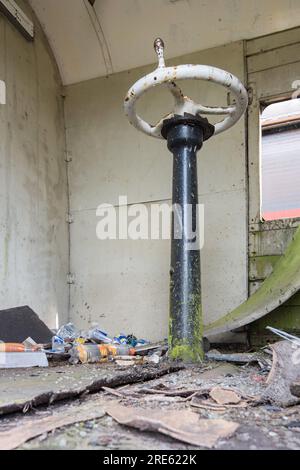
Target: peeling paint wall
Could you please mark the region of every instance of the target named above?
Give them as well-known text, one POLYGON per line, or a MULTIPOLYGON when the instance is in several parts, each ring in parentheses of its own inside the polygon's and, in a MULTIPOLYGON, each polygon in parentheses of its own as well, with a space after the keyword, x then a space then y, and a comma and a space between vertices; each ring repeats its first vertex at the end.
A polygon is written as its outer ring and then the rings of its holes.
POLYGON ((7 105, 0 105, 0 309, 29 304, 50 327, 55 327, 57 313, 61 322, 66 321, 68 312, 68 288, 66 278, 68 270, 68 228, 65 220, 67 211, 67 184, 65 162, 65 141, 63 103, 59 73, 47 42, 42 31, 27 2, 19 1, 20 6, 35 23, 36 35, 34 42, 27 42, 19 32, 0 14, 0 79, 6 81, 7 105))
MULTIPOLYGON (((280 256, 284 253, 296 230, 299 225, 300 219, 287 219, 265 222, 261 220, 260 209, 260 197, 261 193, 260 182, 260 112, 263 105, 278 99, 288 99, 295 90, 295 82, 300 78, 300 62, 299 58, 300 46, 300 28, 293 29, 251 40, 246 42, 246 51, 248 75, 248 83, 252 90, 253 100, 249 108, 249 288, 250 294, 256 291, 265 279, 269 276, 280 256)), ((298 292, 282 306, 251 325, 250 334, 252 343, 262 343, 269 335, 264 326, 270 325, 293 331, 300 331, 300 296, 298 292)))
MULTIPOLYGON (((130 332, 155 340, 166 336, 168 317, 170 241, 99 241, 96 237, 96 209, 99 204, 108 203, 118 206, 118 195, 128 195, 128 204, 145 203, 148 207, 152 201, 171 202, 172 157, 164 142, 145 136, 132 127, 125 118, 122 107, 124 97, 131 84, 155 67, 140 68, 66 87, 66 114, 67 142, 69 159, 70 201, 73 222, 70 226, 71 242, 71 271, 74 275, 74 282, 71 286, 71 319, 83 328, 95 321, 111 333, 130 332)), ((245 141, 245 124, 243 118, 236 126, 225 133, 208 141, 199 154, 198 163, 200 202, 205 204, 205 243, 201 255, 203 308, 206 322, 213 321, 240 304, 247 298, 247 196, 245 141)), ((173 64, 188 63, 212 64, 230 71, 244 81, 244 54, 242 41, 181 57, 168 62, 173 64)), ((194 99, 206 105, 227 105, 226 91, 211 83, 187 81, 182 84, 183 91, 194 99)), ((173 99, 164 88, 150 92, 139 105, 139 112, 151 122, 155 122, 171 109, 173 99)))

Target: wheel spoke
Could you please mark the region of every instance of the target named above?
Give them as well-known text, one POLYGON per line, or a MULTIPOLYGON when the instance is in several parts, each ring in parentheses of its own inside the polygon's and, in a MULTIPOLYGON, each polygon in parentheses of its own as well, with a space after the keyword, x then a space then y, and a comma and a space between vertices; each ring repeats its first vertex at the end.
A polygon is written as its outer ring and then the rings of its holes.
POLYGON ((184 99, 184 96, 182 91, 180 87, 173 81, 170 81, 166 83, 166 84, 169 90, 173 96, 176 104, 180 104, 183 103, 184 99))
POLYGON ((236 110, 236 106, 222 107, 208 107, 197 103, 196 108, 196 112, 200 114, 213 115, 229 115, 233 114, 236 110))

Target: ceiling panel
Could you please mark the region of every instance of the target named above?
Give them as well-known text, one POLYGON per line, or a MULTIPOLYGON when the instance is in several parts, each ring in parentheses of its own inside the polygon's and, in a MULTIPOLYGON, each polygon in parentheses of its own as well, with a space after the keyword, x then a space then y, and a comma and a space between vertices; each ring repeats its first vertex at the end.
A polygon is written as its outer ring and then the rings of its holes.
POLYGON ((162 36, 167 46, 166 54, 168 58, 229 43, 237 40, 251 38, 300 25, 300 0, 122 0, 95 0, 93 8, 87 0, 29 0, 44 28, 56 57, 64 83, 68 84, 152 63, 155 58, 152 46, 155 37, 162 36))
POLYGON ((83 0, 29 0, 36 13, 44 29, 57 61, 64 84, 68 84, 85 80, 106 74, 106 70, 104 61, 97 36, 93 27, 83 0))

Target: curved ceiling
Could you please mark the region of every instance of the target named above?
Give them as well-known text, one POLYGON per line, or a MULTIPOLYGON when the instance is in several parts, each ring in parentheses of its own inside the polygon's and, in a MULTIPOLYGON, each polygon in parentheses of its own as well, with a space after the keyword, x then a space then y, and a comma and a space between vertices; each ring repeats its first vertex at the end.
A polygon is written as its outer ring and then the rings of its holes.
POLYGON ((153 41, 158 35, 164 39, 166 46, 166 54, 168 58, 209 48, 242 39, 247 39, 298 26, 300 15, 300 0, 294 0, 93 0, 29 0, 45 31, 56 58, 64 84, 70 84, 152 63, 155 59, 153 48, 153 41))

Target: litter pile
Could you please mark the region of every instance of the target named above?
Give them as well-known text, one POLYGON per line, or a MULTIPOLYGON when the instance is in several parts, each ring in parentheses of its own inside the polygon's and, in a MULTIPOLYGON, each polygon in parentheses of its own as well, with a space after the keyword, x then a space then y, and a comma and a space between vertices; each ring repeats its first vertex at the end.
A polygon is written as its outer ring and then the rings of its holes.
POLYGON ((136 338, 133 334, 128 335, 122 334, 110 338, 107 333, 97 326, 95 326, 87 331, 82 331, 76 328, 73 323, 69 323, 62 326, 59 330, 52 334, 51 342, 45 343, 38 343, 30 337, 21 343, 0 341, 0 368, 35 367, 33 366, 48 367, 48 359, 61 359, 68 360, 72 364, 102 363, 103 362, 113 361, 120 365, 129 365, 149 363, 159 363, 161 359, 167 351, 167 347, 166 342, 152 344, 148 341, 136 338))
POLYGON ((161 356, 166 353, 167 349, 166 344, 162 343, 152 344, 148 341, 144 339, 138 339, 133 334, 127 335, 123 333, 113 337, 109 337, 107 333, 97 326, 92 328, 86 332, 77 330, 73 323, 68 323, 60 328, 52 339, 52 347, 47 354, 64 354, 69 356, 69 360, 71 364, 86 363, 98 363, 110 361, 114 361, 120 365, 142 364, 147 361, 154 362, 159 362, 161 356))

